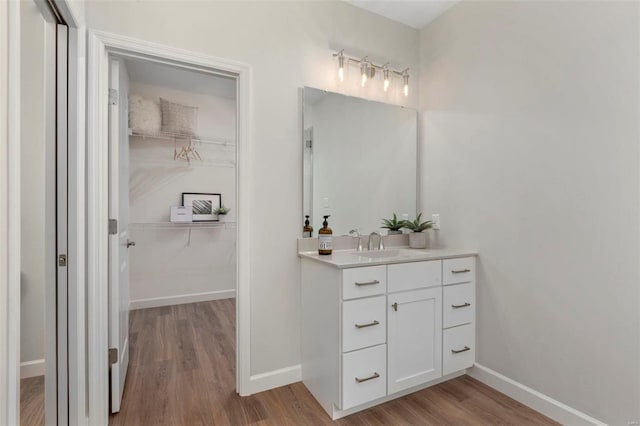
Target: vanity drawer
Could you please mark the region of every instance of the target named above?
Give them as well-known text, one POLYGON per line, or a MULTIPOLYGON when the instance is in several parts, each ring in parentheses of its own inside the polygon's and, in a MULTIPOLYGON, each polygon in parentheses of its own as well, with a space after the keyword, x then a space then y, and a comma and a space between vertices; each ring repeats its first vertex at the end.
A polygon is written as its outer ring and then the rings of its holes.
POLYGON ((386 265, 379 265, 379 266, 345 269, 342 272, 342 295, 344 300, 381 294, 385 293, 387 288, 386 277, 386 265))
POLYGON ((474 322, 475 318, 475 283, 463 283, 444 287, 443 296, 443 327, 446 328, 474 322))
POLYGON ((460 326, 443 330, 443 375, 459 371, 473 366, 475 359, 475 334, 474 323, 460 326))
POLYGON ((342 334, 342 351, 346 352, 370 346, 381 344, 386 342, 386 296, 376 296, 378 297, 347 301, 343 303, 342 334))
POLYGON ((436 286, 441 286, 442 270, 442 261, 436 259, 435 261, 415 262, 409 263, 388 265, 388 293, 436 286))
POLYGON ((475 257, 465 257, 467 258, 445 259, 443 262, 443 285, 445 285, 475 281, 475 257))
POLYGON ((348 409, 361 404, 386 396, 386 346, 385 344, 345 354, 342 357, 342 410, 348 409))

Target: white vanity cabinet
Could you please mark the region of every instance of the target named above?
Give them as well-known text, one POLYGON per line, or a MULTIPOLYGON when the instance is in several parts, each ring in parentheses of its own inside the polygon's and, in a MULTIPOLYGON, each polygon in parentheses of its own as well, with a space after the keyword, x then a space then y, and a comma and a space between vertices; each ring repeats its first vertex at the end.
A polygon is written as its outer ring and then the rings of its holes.
POLYGON ((454 377, 473 365, 475 354, 475 256, 414 261, 366 266, 340 265, 334 253, 333 262, 302 255, 301 355, 302 381, 331 417, 335 419, 454 377))

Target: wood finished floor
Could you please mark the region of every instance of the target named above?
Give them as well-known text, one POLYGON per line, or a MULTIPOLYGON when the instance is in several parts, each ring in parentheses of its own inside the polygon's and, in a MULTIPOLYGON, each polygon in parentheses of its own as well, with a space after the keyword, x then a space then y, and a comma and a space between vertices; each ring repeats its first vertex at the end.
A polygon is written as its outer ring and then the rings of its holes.
POLYGON ((239 397, 235 392, 235 299, 221 300, 132 311, 130 317, 130 362, 121 411, 109 419, 111 425, 316 425, 494 425, 551 425, 556 423, 529 408, 467 376, 458 378, 333 422, 329 418, 301 382, 246 397, 239 397))
POLYGON ((20 424, 23 426, 39 426, 45 424, 45 395, 44 387, 45 375, 22 379, 20 382, 20 424))

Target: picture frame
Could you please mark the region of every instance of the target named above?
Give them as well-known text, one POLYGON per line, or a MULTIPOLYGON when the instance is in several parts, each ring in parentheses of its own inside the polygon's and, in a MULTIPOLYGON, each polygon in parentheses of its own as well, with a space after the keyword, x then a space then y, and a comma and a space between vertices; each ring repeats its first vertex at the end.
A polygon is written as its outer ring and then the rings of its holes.
POLYGON ((205 193, 183 192, 182 195, 182 204, 183 206, 192 208, 192 222, 218 222, 217 217, 213 212, 222 205, 221 197, 221 193, 205 193))

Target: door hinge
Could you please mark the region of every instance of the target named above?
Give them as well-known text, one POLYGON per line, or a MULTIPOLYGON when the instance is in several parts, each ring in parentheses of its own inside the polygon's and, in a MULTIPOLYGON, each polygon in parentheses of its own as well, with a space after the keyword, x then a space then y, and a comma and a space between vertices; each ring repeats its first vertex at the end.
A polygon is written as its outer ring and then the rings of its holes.
POLYGON ((118 232, 118 223, 116 219, 109 219, 109 223, 108 230, 109 235, 116 235, 118 232))
POLYGON ((61 267, 66 267, 67 265, 67 255, 65 254, 60 254, 58 258, 58 265, 61 267))
POLYGON ((109 105, 117 105, 118 103, 118 91, 114 89, 109 89, 109 105))
POLYGON ((112 365, 118 362, 118 349, 116 348, 109 348, 108 352, 109 364, 110 365, 112 365))

